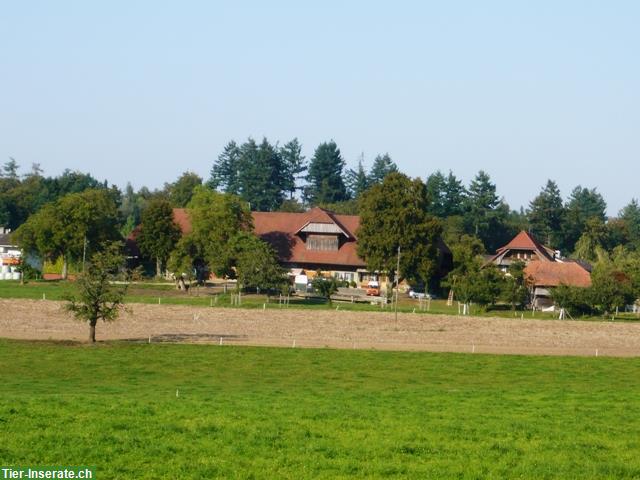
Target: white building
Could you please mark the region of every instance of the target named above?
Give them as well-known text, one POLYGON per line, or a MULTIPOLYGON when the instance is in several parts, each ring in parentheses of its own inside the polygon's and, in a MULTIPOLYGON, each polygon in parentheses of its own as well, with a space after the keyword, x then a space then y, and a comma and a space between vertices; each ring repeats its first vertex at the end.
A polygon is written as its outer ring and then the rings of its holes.
POLYGON ((10 229, 4 227, 0 227, 0 280, 19 280, 21 275, 17 270, 21 259, 21 252, 17 245, 11 241, 10 229))

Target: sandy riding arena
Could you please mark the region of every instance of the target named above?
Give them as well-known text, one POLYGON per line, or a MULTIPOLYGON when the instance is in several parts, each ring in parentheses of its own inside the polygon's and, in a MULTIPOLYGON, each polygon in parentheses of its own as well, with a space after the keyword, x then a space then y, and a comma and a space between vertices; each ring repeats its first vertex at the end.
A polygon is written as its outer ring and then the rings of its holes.
MULTIPOLYGON (((521 354, 564 355, 640 356, 640 323, 508 319, 411 314, 400 314, 397 323, 390 312, 349 312, 345 311, 280 309, 262 310, 133 304, 128 306, 129 311, 114 323, 98 323, 97 340, 124 340, 140 342, 175 342, 303 347, 328 347, 335 348, 521 354)), ((2 300, 0 304, 0 337, 19 339, 48 340, 87 340, 88 326, 75 320, 62 310, 60 302, 29 300, 2 300)))

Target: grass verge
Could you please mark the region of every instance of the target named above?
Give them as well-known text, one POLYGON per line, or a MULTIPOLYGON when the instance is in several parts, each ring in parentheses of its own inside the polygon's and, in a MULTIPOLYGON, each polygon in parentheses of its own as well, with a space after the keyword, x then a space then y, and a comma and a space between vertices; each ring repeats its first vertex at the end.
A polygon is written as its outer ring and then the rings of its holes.
POLYGON ((640 478, 640 359, 499 356, 357 351, 278 349, 180 345, 139 345, 108 343, 97 346, 0 340, 0 465, 97 465, 98 478, 367 478, 397 477, 416 478, 640 478))

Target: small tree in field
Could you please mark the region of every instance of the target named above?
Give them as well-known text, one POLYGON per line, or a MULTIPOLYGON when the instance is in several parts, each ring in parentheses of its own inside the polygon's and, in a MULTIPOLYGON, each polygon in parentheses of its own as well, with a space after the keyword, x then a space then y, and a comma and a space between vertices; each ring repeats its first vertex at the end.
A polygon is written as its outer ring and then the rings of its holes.
POLYGON ((335 294, 338 290, 338 283, 335 277, 324 277, 319 271, 317 275, 313 280, 312 285, 313 289, 320 294, 320 295, 328 300, 329 304, 331 304, 331 295, 335 294))
POLYGON ((230 248, 235 259, 238 288, 255 288, 259 291, 263 290, 269 298, 271 291, 281 291, 288 282, 285 269, 280 266, 275 252, 271 246, 252 233, 240 232, 230 240, 230 248))
POLYGON ((116 285, 110 282, 115 279, 117 272, 124 262, 124 258, 121 252, 121 244, 117 242, 107 244, 92 256, 84 274, 79 277, 76 283, 77 294, 66 297, 68 302, 64 307, 79 320, 88 322, 90 328, 89 339, 93 344, 96 340, 95 335, 95 328, 98 320, 114 321, 121 311, 128 284, 116 285))

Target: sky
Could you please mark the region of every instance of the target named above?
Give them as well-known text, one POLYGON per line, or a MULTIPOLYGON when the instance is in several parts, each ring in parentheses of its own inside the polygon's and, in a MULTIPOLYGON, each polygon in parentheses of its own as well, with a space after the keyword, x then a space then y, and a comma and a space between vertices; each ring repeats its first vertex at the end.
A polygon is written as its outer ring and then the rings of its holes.
POLYGON ((56 175, 67 169, 86 171, 117 185, 160 187, 190 169, 207 179, 213 162, 229 140, 267 139, 283 144, 297 136, 308 159, 321 141, 335 140, 349 166, 354 166, 362 153, 369 167, 376 154, 388 152, 404 173, 424 178, 436 170, 452 171, 467 184, 481 168, 490 174, 500 194, 514 208, 526 207, 550 177, 557 182, 565 198, 575 186, 597 187, 608 203, 610 216, 640 194, 640 1, 622 1, 373 1, 271 2, 245 1, 42 1, 0 2, 0 164, 14 157, 26 172, 32 163, 39 163, 47 175, 56 175))

